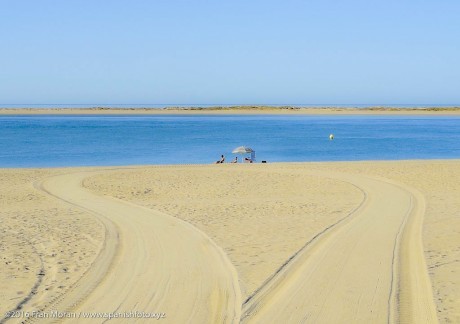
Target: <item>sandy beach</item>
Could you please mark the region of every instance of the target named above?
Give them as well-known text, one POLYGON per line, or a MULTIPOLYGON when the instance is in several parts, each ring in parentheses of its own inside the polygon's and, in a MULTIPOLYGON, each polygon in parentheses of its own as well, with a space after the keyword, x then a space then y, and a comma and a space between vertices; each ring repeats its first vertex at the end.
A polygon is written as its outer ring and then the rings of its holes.
MULTIPOLYGON (((293 323, 460 323, 460 196, 460 160, 420 161, 195 165, 37 169, 1 169, 0 250, 3 265, 0 269, 0 323, 51 322, 48 316, 57 310, 63 316, 56 321, 73 323, 88 322, 101 323, 112 317, 112 321, 124 323, 129 312, 139 312, 167 323, 293 323), (13 318, 3 316, 9 311, 13 318)), ((131 318, 130 322, 146 322, 145 318, 131 318)))
POLYGON ((460 1, 400 1, 376 3, 367 1, 136 1, 6 1, 1 13, 0 132, 0 324, 129 324, 133 323, 204 324, 460 324, 460 48, 458 44, 460 1))

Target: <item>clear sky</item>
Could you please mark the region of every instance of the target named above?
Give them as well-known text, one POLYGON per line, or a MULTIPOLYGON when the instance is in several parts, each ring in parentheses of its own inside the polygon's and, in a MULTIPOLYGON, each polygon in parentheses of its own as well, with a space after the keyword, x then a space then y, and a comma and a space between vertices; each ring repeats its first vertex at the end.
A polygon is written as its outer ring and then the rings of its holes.
POLYGON ((103 1, 99 0, 5 0, 0 2, 0 104, 88 103, 177 104, 460 104, 460 0, 393 0, 379 1, 315 0, 311 1, 235 0, 194 1, 164 0, 103 1))

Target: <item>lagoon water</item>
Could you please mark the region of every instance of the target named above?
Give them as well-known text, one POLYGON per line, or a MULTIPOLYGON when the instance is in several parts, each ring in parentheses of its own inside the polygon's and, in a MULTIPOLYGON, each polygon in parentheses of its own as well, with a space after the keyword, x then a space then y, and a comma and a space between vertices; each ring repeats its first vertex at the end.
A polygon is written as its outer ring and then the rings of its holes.
POLYGON ((257 161, 279 162, 379 160, 424 159, 460 159, 460 117, 456 116, 276 116, 272 115, 242 116, 100 116, 36 116, 0 116, 0 167, 41 167, 115 165, 214 163, 223 153, 229 162, 233 157, 231 150, 238 146, 245 145, 255 149, 257 161), (335 140, 328 140, 331 133, 335 135, 335 140))

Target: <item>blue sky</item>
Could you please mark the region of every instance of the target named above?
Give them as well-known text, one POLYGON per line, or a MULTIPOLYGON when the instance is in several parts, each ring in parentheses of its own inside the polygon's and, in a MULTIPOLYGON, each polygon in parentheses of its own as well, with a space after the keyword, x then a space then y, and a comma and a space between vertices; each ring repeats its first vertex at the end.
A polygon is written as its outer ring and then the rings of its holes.
POLYGON ((416 0, 382 1, 272 1, 268 0, 196 1, 159 0, 117 1, 56 0, 24 1, 0 1, 0 104, 88 103, 149 104, 440 104, 460 104, 460 2, 452 0, 430 1, 416 0))

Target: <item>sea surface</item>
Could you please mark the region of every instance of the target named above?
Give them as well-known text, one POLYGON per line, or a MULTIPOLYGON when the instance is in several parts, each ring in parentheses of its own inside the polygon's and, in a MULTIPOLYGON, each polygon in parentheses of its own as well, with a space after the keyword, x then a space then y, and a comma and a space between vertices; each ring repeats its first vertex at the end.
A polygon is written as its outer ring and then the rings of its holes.
POLYGON ((192 116, 171 115, 151 116, 96 116, 92 115, 64 116, 12 116, 0 116, 0 167, 51 167, 76 166, 213 163, 224 153, 227 163, 234 158, 233 149, 243 145, 254 148, 257 161, 278 162, 381 160, 425 159, 460 159, 460 117, 456 116, 283 116, 276 115, 192 116), (334 134, 334 140, 329 139, 329 134, 334 134))

